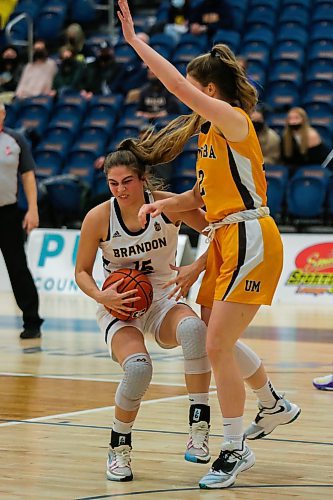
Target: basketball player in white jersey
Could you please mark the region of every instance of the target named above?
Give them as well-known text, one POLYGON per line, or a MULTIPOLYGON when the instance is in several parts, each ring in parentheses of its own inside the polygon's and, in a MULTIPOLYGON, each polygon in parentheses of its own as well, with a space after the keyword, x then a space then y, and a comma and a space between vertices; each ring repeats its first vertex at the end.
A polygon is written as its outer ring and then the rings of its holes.
MULTIPOLYGON (((210 410, 208 403, 208 393, 211 373, 206 353, 206 325, 187 304, 178 301, 180 293, 185 294, 207 264, 204 256, 190 266, 191 270, 176 276, 175 260, 178 236, 181 220, 201 233, 206 225, 204 212, 197 209, 178 214, 165 212, 153 218, 148 215, 146 226, 142 228, 137 216, 142 204, 170 197, 171 193, 156 190, 143 165, 132 152, 126 149, 120 149, 107 157, 103 168, 113 197, 92 209, 86 216, 82 226, 75 273, 78 286, 98 303, 97 320, 109 349, 110 354, 124 369, 124 377, 117 389, 115 399, 115 416, 112 428, 106 473, 109 480, 118 481, 131 481, 133 477, 130 463, 131 431, 142 398, 150 383, 152 375, 152 363, 143 336, 150 331, 162 348, 170 348, 181 345, 183 351, 185 378, 190 400, 189 416, 190 434, 185 453, 185 459, 191 462, 206 463, 210 460, 208 445, 210 410), (136 291, 116 292, 121 281, 102 291, 91 276, 98 248, 102 249, 105 278, 114 270, 126 267, 146 271, 154 288, 154 298, 150 309, 142 316, 130 322, 121 321, 110 314, 105 306, 119 313, 132 311, 128 304, 140 299, 135 298, 136 291)), ((267 376, 260 359, 247 345, 239 341, 235 345, 234 354, 243 378, 255 392, 262 406, 279 397, 267 376), (269 395, 260 388, 269 383, 269 395)), ((251 425, 247 433, 248 439, 257 439, 271 433, 277 425, 287 422, 275 418, 275 414, 264 415, 260 414, 260 418, 251 425)))
POLYGON ((210 459, 208 444, 210 409, 208 405, 208 393, 211 373, 205 346, 206 328, 204 323, 189 306, 168 297, 173 287, 161 288, 176 275, 168 264, 175 264, 178 236, 181 220, 200 232, 205 226, 204 213, 199 210, 190 211, 185 214, 162 214, 156 218, 149 218, 145 227, 141 228, 138 219, 138 211, 143 204, 172 195, 161 191, 151 191, 145 168, 130 151, 119 150, 106 157, 104 169, 113 198, 90 210, 83 222, 76 264, 76 282, 84 292, 98 302, 97 321, 103 333, 111 355, 124 369, 124 377, 116 392, 115 401, 115 414, 107 463, 107 479, 117 481, 129 481, 133 479, 130 463, 131 431, 142 398, 150 383, 152 375, 152 362, 145 345, 144 334, 151 332, 160 346, 166 349, 181 345, 183 350, 185 376, 190 402, 189 416, 190 434, 184 458, 190 462, 207 463, 210 459), (98 248, 102 249, 105 278, 114 270, 126 267, 146 271, 154 288, 153 304, 145 315, 130 322, 121 321, 110 314, 104 306, 121 313, 133 310, 129 305, 135 298, 136 291, 116 293, 121 280, 104 291, 99 289, 91 275, 98 248))

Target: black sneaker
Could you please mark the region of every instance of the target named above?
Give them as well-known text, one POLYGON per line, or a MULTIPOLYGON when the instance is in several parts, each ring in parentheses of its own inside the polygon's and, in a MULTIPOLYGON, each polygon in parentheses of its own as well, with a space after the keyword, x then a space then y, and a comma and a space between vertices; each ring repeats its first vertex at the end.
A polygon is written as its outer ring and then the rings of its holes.
POLYGON ((22 339, 30 339, 39 338, 41 337, 41 333, 40 328, 23 328, 25 329, 21 332, 20 337, 22 339))

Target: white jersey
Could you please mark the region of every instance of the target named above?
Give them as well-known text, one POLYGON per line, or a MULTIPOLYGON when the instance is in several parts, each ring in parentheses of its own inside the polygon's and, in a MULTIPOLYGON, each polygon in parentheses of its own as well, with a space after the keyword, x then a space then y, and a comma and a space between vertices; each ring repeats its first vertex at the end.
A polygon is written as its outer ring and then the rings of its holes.
MULTIPOLYGON (((154 292, 154 300, 158 300, 169 294, 170 288, 162 291, 161 286, 176 276, 176 273, 170 269, 169 264, 175 264, 179 227, 176 226, 163 214, 153 218, 147 215, 147 222, 145 228, 135 232, 131 231, 126 227, 121 215, 121 212, 116 198, 111 198, 110 203, 110 216, 109 233, 106 241, 100 242, 100 247, 103 254, 103 265, 105 277, 109 276, 114 270, 122 268, 133 268, 145 272, 148 276, 153 286, 154 292)), ((150 192, 145 192, 146 203, 150 203, 155 200, 150 192)))

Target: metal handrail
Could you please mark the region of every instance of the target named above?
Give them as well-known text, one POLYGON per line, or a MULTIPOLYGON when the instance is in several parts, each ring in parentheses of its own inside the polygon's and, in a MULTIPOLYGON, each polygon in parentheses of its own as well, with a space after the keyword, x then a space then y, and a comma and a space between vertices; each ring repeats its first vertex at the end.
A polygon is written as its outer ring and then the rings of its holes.
POLYGON ((109 33, 111 37, 112 40, 116 39, 115 38, 115 32, 114 11, 114 0, 108 0, 108 4, 103 5, 97 4, 93 1, 92 2, 92 6, 97 10, 108 11, 108 21, 109 33))
POLYGON ((13 19, 7 23, 5 30, 6 38, 12 43, 16 45, 27 46, 28 48, 28 59, 31 63, 33 59, 33 21, 30 15, 26 13, 21 13, 13 19), (12 39, 11 34, 11 30, 15 24, 26 18, 28 29, 28 41, 22 40, 18 40, 12 39))

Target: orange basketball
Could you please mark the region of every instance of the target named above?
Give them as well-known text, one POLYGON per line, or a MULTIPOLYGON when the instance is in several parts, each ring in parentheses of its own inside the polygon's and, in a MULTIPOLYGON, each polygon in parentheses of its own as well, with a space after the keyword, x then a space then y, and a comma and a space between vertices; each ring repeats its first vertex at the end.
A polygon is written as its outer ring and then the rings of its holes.
POLYGON ((153 299, 153 288, 148 277, 144 272, 133 269, 126 268, 122 268, 111 273, 104 282, 102 288, 103 290, 123 278, 124 278, 123 282, 117 288, 118 293, 122 293, 130 290, 137 289, 137 292, 135 296, 139 296, 141 300, 126 304, 128 307, 135 308, 135 311, 123 313, 116 312, 108 308, 106 308, 113 316, 124 321, 130 321, 140 317, 148 311, 153 299))

